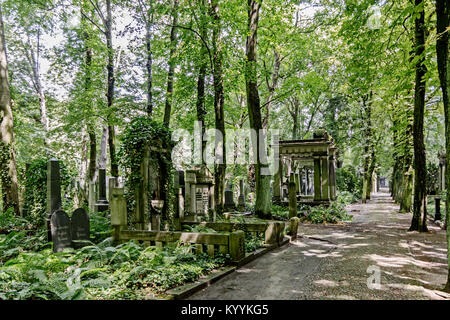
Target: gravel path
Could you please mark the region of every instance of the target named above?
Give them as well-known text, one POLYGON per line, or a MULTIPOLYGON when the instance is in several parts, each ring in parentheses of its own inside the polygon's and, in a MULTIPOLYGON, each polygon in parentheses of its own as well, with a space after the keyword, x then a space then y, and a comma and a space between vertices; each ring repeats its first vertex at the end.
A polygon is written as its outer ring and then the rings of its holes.
POLYGON ((354 204, 347 207, 347 211, 354 216, 353 222, 345 225, 323 225, 301 224, 299 228, 299 238, 287 246, 273 251, 242 267, 235 272, 207 288, 193 295, 188 299, 256 299, 285 299, 289 300, 308 299, 450 299, 450 295, 439 291, 445 284, 447 273, 445 238, 445 232, 430 222, 429 226, 430 232, 425 234, 407 231, 411 220, 411 214, 399 214, 397 206, 386 193, 377 193, 367 204, 354 204))

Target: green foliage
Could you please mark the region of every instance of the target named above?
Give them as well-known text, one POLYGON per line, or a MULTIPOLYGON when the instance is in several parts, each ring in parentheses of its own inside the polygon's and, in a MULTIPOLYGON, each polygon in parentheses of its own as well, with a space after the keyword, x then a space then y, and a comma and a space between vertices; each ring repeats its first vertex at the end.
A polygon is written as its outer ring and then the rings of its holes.
POLYGON ((20 253, 17 257, 6 262, 0 269, 0 299, 54 299, 58 300, 87 299, 138 299, 147 294, 146 290, 156 293, 160 293, 166 290, 184 283, 197 280, 201 275, 208 273, 213 269, 226 263, 223 257, 212 259, 206 254, 197 255, 192 253, 192 248, 184 246, 169 248, 144 247, 134 242, 129 242, 113 247, 110 237, 97 245, 88 246, 76 251, 71 249, 60 253, 52 253, 50 249, 34 252, 20 253))
POLYGON ((0 213, 0 234, 7 234, 12 231, 17 231, 29 229, 33 229, 31 224, 28 220, 14 214, 14 210, 13 208, 9 208, 6 212, 2 213, 0 213))
POLYGON ((427 162, 426 170, 427 170, 426 176, 427 194, 436 194, 439 188, 439 166, 436 164, 431 162, 427 162))
POLYGON ((359 198, 362 193, 362 178, 358 174, 357 170, 351 166, 345 166, 336 170, 336 184, 337 188, 340 192, 345 191, 352 193, 355 197, 359 198))
POLYGON ((90 222, 90 240, 94 243, 98 243, 108 238, 111 234, 112 229, 110 225, 110 216, 104 216, 104 212, 97 212, 89 214, 90 222))
MULTIPOLYGON (((25 173, 24 182, 25 191, 24 198, 24 205, 28 210, 28 219, 36 225, 43 225, 45 221, 46 213, 47 179, 47 166, 48 160, 44 158, 32 160, 28 169, 25 173)), ((71 184, 72 175, 67 166, 60 160, 60 178, 63 206, 63 208, 71 210, 71 199, 67 199, 63 195, 68 192, 71 184)))
POLYGON ((183 230, 187 232, 194 232, 211 233, 217 233, 217 231, 213 229, 209 228, 204 225, 198 224, 190 226, 191 225, 183 225, 183 230))
MULTIPOLYGON (((174 197, 173 186, 173 171, 171 157, 171 151, 173 147, 173 143, 171 139, 171 131, 164 124, 151 120, 146 117, 139 117, 132 120, 130 124, 126 127, 121 139, 122 144, 118 153, 119 163, 124 170, 126 179, 127 197, 127 203, 129 212, 133 211, 135 206, 134 193, 136 187, 141 183, 143 178, 140 172, 140 167, 144 157, 145 147, 153 147, 150 151, 150 165, 158 175, 161 186, 161 200, 164 200, 163 215, 163 220, 168 220, 171 212, 173 212, 173 201, 174 197)), ((149 199, 152 199, 151 190, 155 187, 150 185, 148 192, 149 199)))
POLYGON ((352 203, 356 202, 358 199, 358 197, 350 192, 346 191, 345 191, 338 192, 336 202, 342 205, 345 206, 352 203))
POLYGON ((288 220, 289 218, 289 212, 287 207, 278 205, 272 205, 271 208, 271 214, 274 219, 279 220, 288 220))
POLYGON ((309 211, 306 216, 302 217, 300 221, 307 221, 316 224, 329 223, 333 223, 333 224, 345 221, 352 221, 352 216, 348 214, 343 208, 343 205, 336 202, 331 202, 330 206, 326 207, 321 205, 319 206, 310 207, 309 211))

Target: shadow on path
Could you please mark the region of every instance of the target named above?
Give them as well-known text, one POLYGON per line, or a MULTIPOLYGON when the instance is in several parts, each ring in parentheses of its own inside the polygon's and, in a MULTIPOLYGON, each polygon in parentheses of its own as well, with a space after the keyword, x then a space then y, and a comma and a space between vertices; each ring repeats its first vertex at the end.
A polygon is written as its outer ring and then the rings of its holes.
POLYGON ((326 225, 299 224, 299 238, 289 245, 271 252, 246 265, 207 288, 193 295, 189 299, 284 299, 288 300, 309 299, 450 299, 449 295, 439 291, 445 284, 447 277, 447 252, 445 238, 445 231, 430 223, 428 233, 408 232, 412 214, 398 214, 398 207, 386 193, 377 193, 367 204, 352 204, 345 209, 354 216, 352 224, 326 225))

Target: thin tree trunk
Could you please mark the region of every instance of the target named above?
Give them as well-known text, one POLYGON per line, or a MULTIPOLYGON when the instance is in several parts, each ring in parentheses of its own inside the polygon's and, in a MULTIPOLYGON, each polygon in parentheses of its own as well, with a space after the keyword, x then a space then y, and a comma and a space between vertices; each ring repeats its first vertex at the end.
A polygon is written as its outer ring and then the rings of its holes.
POLYGON ((14 135, 13 118, 10 93, 8 68, 3 20, 1 6, 0 7, 0 177, 3 202, 3 212, 12 207, 16 215, 20 215, 19 204, 18 184, 17 177, 16 160, 14 146, 14 135))
POLYGON ((96 168, 97 148, 96 135, 94 130, 90 128, 88 133, 89 135, 89 143, 90 149, 89 156, 88 177, 88 181, 92 183, 93 182, 95 181, 96 168))
POLYGON ((178 14, 178 0, 174 0, 172 15, 172 23, 170 35, 170 50, 168 63, 169 67, 167 81, 167 86, 165 106, 164 119, 164 123, 168 128, 170 124, 170 120, 173 98, 173 83, 175 64, 175 58, 174 60, 176 47, 177 42, 176 29, 178 14))
MULTIPOLYGON (((438 36, 436 46, 438 70, 439 76, 443 99, 445 120, 446 153, 446 168, 445 177, 446 185, 450 187, 450 169, 448 169, 450 164, 450 108, 449 104, 450 88, 450 66, 449 43, 450 11, 450 3, 446 0, 436 0, 437 28, 437 32, 438 36)), ((450 293, 450 207, 447 202, 445 210, 446 210, 446 223, 448 266, 448 276, 447 283, 444 290, 450 293)), ((446 195, 448 200, 450 198, 450 188, 447 187, 446 195)))
POLYGON ((28 34, 28 47, 25 47, 26 56, 32 71, 32 81, 35 92, 38 97, 39 101, 41 119, 40 120, 42 126, 44 130, 44 147, 46 150, 47 155, 49 155, 48 144, 48 134, 49 124, 47 108, 46 99, 43 88, 41 80, 40 71, 40 30, 38 30, 36 48, 36 52, 35 52, 30 38, 28 34))
POLYGON ((271 79, 271 81, 270 85, 267 78, 267 84, 269 92, 269 94, 264 105, 265 105, 266 112, 265 116, 263 120, 263 129, 267 129, 268 127, 269 120, 270 116, 270 111, 273 99, 278 82, 280 66, 281 66, 281 59, 280 55, 277 50, 274 50, 274 64, 271 79))
POLYGON ((259 134, 262 129, 262 119, 260 107, 260 102, 257 84, 257 73, 256 69, 257 61, 256 55, 258 22, 259 18, 259 12, 262 1, 252 0, 248 0, 248 34, 246 42, 246 57, 247 57, 245 74, 246 84, 247 102, 250 124, 250 128, 256 131, 256 139, 253 139, 253 144, 256 144, 256 160, 255 169, 256 191, 255 213, 258 217, 263 218, 270 217, 270 182, 271 176, 267 175, 262 175, 262 169, 267 168, 267 162, 265 158, 265 145, 264 136, 259 134))
POLYGON ((374 138, 372 128, 372 101, 373 93, 371 90, 369 94, 369 99, 367 105, 368 109, 367 110, 367 128, 366 139, 368 140, 370 156, 370 165, 368 166, 367 181, 367 186, 366 199, 370 201, 372 189, 372 183, 373 173, 375 169, 376 161, 374 138))
POLYGON ((152 61, 151 40, 151 34, 149 28, 149 26, 147 26, 146 37, 147 59, 146 65, 147 75, 147 113, 149 118, 151 118, 153 109, 152 87, 152 61))
MULTIPOLYGON (((205 130, 206 107, 205 102, 205 85, 207 66, 208 53, 204 43, 201 40, 200 59, 200 63, 197 84, 197 99, 196 103, 197 119, 202 125, 201 136, 199 137, 202 145, 202 153, 201 157, 202 165, 207 164, 203 156, 203 153, 206 147, 206 141, 203 141, 203 137, 205 130)), ((203 23, 201 26, 201 32, 203 39, 207 39, 207 31, 206 27, 203 23)), ((205 9, 205 2, 206 1, 202 0, 202 8, 205 9)))
POLYGON ((213 21, 213 75, 214 97, 215 121, 215 129, 222 134, 222 140, 220 137, 216 137, 215 142, 215 150, 216 156, 214 170, 214 175, 215 183, 214 194, 216 209, 216 213, 221 214, 224 209, 224 204, 223 200, 224 192, 224 184, 226 168, 226 139, 225 132, 224 109, 224 98, 223 75, 223 58, 221 38, 221 23, 220 19, 219 5, 217 0, 213 0, 210 4, 211 14, 213 21))
MULTIPOLYGON (((415 20, 415 55, 418 59, 415 68, 416 72, 415 83, 414 116, 413 134, 414 146, 414 166, 415 174, 413 212, 413 216, 411 224, 410 231, 415 230, 421 232, 427 232, 426 219, 427 214, 426 205, 426 161, 424 141, 423 128, 425 101, 426 80, 425 75, 427 71, 425 64, 424 50, 425 42, 425 14, 423 6, 418 16, 415 20)), ((423 0, 415 0, 415 4, 416 8, 423 5, 423 0)))
MULTIPOLYGON (((153 9, 151 6, 151 19, 145 18, 146 22, 146 37, 145 35, 146 46, 147 62, 146 60, 147 82, 147 114, 150 119, 152 116, 153 107, 152 84, 152 49, 151 45, 152 39, 151 27, 153 22, 153 9)), ((149 3, 152 5, 152 2, 149 3)))
MULTIPOLYGON (((112 108, 114 97, 114 85, 115 81, 114 68, 114 54, 112 42, 112 15, 111 0, 106 0, 106 7, 107 11, 105 23, 105 31, 107 46, 108 53, 107 76, 108 81, 107 88, 107 105, 109 112, 112 112, 112 108)), ((112 177, 118 177, 119 173, 117 159, 116 160, 115 143, 114 141, 115 137, 115 130, 114 126, 109 123, 110 120, 108 118, 108 141, 110 157, 111 173, 112 177)))

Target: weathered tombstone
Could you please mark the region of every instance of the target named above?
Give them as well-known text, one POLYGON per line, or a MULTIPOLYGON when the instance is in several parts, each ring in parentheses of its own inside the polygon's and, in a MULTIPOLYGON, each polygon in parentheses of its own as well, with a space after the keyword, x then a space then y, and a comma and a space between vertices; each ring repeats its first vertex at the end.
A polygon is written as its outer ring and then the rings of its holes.
POLYGON ((60 175, 60 171, 59 160, 53 158, 48 161, 47 168, 47 229, 48 231, 47 235, 48 241, 52 241, 51 222, 51 218, 53 213, 61 208, 61 196, 60 175))
POLYGON ((114 228, 112 236, 115 242, 120 242, 120 233, 123 229, 127 228, 127 211, 126 200, 124 196, 124 188, 112 188, 111 191, 111 211, 110 209, 111 215, 111 226, 114 228))
POLYGON ((244 231, 240 230, 233 232, 230 234, 229 241, 229 251, 231 259, 233 262, 237 262, 245 257, 245 235, 244 231))
POLYGON ((108 200, 110 203, 111 199, 112 189, 118 187, 119 180, 118 177, 109 177, 108 182, 108 200))
POLYGON ((52 215, 50 220, 51 232, 51 236, 53 243, 53 252, 60 252, 67 248, 72 248, 71 222, 69 216, 62 210, 56 210, 52 215))
POLYGON ((244 182, 241 178, 240 183, 240 187, 238 201, 238 206, 241 210, 245 208, 245 193, 244 186, 244 182))
POLYGON ((73 213, 71 219, 71 231, 73 243, 73 248, 80 248, 88 244, 80 241, 90 241, 90 221, 89 216, 85 209, 81 208, 77 208, 73 213))
POLYGON ((97 203, 95 205, 95 211, 98 212, 102 212, 107 211, 109 207, 108 202, 106 196, 106 169, 99 169, 99 181, 98 179, 99 185, 99 195, 97 203))
POLYGON ((271 245, 275 244, 279 246, 282 240, 281 235, 283 231, 284 227, 284 223, 280 221, 268 221, 268 226, 265 232, 265 244, 271 245))
POLYGON ((225 191, 225 198, 224 209, 227 210, 234 210, 236 206, 235 205, 234 201, 233 196, 232 184, 229 184, 225 191))

